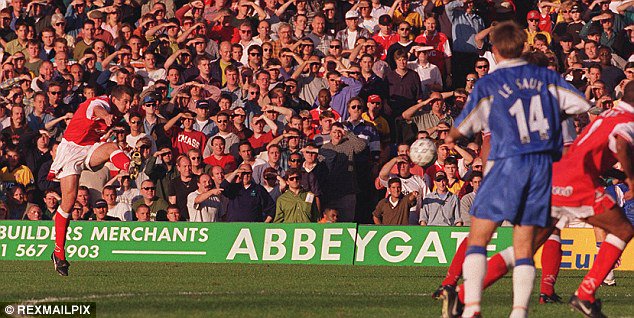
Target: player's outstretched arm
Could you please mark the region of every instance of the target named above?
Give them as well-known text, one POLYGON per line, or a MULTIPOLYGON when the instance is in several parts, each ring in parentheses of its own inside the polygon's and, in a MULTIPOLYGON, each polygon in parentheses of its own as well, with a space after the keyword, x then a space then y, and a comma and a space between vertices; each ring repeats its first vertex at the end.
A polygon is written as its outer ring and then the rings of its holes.
POLYGON ((455 127, 452 127, 448 135, 445 139, 445 143, 455 143, 456 140, 466 137, 455 127))
POLYGON ((93 109, 93 114, 100 119, 104 120, 106 123, 106 125, 110 127, 113 124, 114 116, 107 111, 106 109, 101 106, 96 105, 93 109))

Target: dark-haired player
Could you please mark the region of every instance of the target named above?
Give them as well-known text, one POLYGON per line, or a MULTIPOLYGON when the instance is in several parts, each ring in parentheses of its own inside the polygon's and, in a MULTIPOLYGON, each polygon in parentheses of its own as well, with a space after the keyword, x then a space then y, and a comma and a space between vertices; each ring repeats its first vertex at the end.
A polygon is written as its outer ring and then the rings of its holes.
POLYGON ((67 276, 69 264, 65 258, 65 244, 70 215, 77 196, 80 174, 85 168, 92 170, 99 168, 104 164, 109 161, 120 170, 129 170, 130 158, 113 142, 104 142, 102 138, 113 124, 119 121, 129 109, 133 96, 132 88, 125 86, 115 86, 109 96, 102 96, 90 99, 79 105, 70 122, 57 149, 57 155, 51 166, 48 178, 60 180, 62 199, 55 215, 55 248, 51 257, 54 263, 55 269, 60 275, 67 276))

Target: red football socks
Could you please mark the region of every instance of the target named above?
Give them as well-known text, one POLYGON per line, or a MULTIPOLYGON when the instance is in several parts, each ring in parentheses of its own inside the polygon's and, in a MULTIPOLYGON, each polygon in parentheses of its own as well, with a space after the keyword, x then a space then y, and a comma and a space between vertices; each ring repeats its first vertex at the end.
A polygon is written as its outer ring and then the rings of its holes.
POLYGON ((114 166, 120 170, 127 171, 129 167, 131 159, 122 151, 120 150, 115 150, 110 156, 110 161, 114 166))
POLYGON ((65 253, 64 246, 65 248, 66 235, 69 223, 69 214, 61 210, 59 207, 55 216, 55 247, 54 252, 55 256, 61 259, 65 259, 65 253))
POLYGON ((456 286, 459 279, 462 275, 462 265, 464 261, 467 244, 467 239, 464 239, 458 248, 450 265, 446 276, 441 285, 445 286, 446 285, 456 286))
POLYGON ((554 287, 560 267, 562 256, 560 237, 557 235, 551 235, 547 241, 543 245, 541 260, 542 268, 542 276, 540 286, 540 293, 550 296, 554 295, 554 287))
POLYGON ((608 234, 601 246, 591 269, 584 278, 576 293, 580 299, 592 302, 595 302, 595 293, 598 288, 612 269, 622 253, 627 243, 612 234, 608 234))

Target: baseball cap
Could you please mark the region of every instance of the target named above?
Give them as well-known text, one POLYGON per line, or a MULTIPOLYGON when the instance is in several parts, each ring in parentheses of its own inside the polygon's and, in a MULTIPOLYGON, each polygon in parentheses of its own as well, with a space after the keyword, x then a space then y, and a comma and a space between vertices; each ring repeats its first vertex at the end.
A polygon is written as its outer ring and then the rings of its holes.
POLYGON ((196 103, 196 108, 205 109, 209 109, 210 107, 210 105, 208 101, 206 100, 198 100, 196 103))
POLYGON ((351 10, 345 13, 345 19, 355 19, 359 17, 359 13, 355 10, 351 10))
POLYGON ((102 199, 100 199, 96 201, 94 205, 95 208, 107 208, 108 206, 106 201, 102 199))
POLYGON ((601 35, 602 33, 602 29, 599 27, 592 25, 588 30, 588 35, 601 35))
POLYGON ((380 96, 375 94, 368 96, 367 102, 381 102, 382 100, 380 96))
POLYGON ((440 181, 444 179, 447 179, 447 176, 445 172, 443 171, 437 171, 435 175, 435 181, 440 181))
POLYGON ((434 47, 432 46, 416 46, 412 49, 416 52, 425 51, 429 51, 434 50, 434 47))
POLYGON ((539 12, 535 10, 532 10, 528 12, 527 16, 527 20, 535 19, 539 19, 540 17, 540 16, 539 12))
POLYGON ((102 11, 94 10, 90 12, 89 11, 88 17, 92 19, 105 19, 105 15, 102 11))
POLYGON ((152 92, 143 98, 143 104, 148 103, 160 102, 162 99, 161 95, 159 93, 155 92, 152 92))
POLYGON ((379 17, 379 23, 380 25, 389 26, 392 24, 392 19, 389 15, 385 14, 379 17))
POLYGON ((581 12, 581 7, 577 4, 576 4, 572 6, 570 12, 581 12))
POLYGON ((573 41, 573 37, 568 33, 564 33, 564 34, 560 36, 560 42, 571 42, 573 41))

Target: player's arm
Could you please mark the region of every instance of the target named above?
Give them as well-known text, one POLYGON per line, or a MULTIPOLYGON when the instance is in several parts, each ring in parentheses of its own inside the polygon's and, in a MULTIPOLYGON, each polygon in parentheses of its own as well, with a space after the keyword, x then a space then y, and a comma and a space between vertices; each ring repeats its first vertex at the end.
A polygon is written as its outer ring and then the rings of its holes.
POLYGON ((114 116, 108 112, 105 108, 99 105, 95 105, 92 110, 93 110, 93 115, 98 118, 104 120, 107 125, 107 126, 111 126, 113 124, 114 116))
POLYGON ((632 163, 634 159, 634 145, 632 145, 630 140, 628 140, 620 135, 616 135, 616 156, 623 170, 626 175, 626 182, 628 186, 628 192, 624 194, 625 201, 634 198, 634 164, 632 163))
POLYGON ((455 143, 455 141, 465 137, 456 127, 452 127, 448 135, 445 139, 445 143, 455 143))
POLYGON ((548 90, 558 99, 562 121, 572 116, 586 112, 592 106, 585 97, 578 90, 561 78, 558 78, 557 84, 548 86, 548 90))

